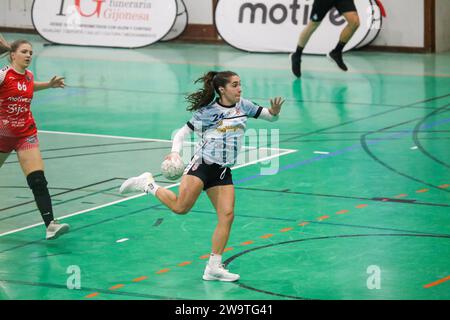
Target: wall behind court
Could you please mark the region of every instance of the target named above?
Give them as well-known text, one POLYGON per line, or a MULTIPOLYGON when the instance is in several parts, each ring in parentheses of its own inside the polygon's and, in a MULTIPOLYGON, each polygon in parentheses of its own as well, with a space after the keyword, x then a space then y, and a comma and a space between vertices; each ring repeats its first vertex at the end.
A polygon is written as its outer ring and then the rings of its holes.
POLYGON ((450 0, 436 0, 436 51, 438 52, 449 51, 450 49, 450 0))
POLYGON ((386 11, 386 16, 383 20, 382 29, 376 40, 372 44, 378 46, 407 47, 424 47, 424 22, 425 24, 424 9, 425 4, 423 0, 380 0, 386 11))
MULTIPOLYGON (((372 48, 383 50, 389 49, 403 51, 433 51, 434 47, 438 52, 450 50, 450 4, 450 0, 380 0, 386 10, 387 16, 383 21, 383 27, 378 37, 372 44, 372 48), (427 27, 427 23, 433 23, 431 30, 427 27), (432 35, 433 39, 426 39, 432 35), (432 7, 432 13, 428 10, 432 7)), ((217 0, 184 0, 189 16, 189 24, 181 38, 182 40, 197 41, 221 41, 213 25, 213 14, 214 6, 217 0)), ((31 7, 34 0, 0 0, 0 30, 16 29, 28 31, 34 31, 31 19, 31 7)), ((247 0, 254 2, 258 0, 247 0)))

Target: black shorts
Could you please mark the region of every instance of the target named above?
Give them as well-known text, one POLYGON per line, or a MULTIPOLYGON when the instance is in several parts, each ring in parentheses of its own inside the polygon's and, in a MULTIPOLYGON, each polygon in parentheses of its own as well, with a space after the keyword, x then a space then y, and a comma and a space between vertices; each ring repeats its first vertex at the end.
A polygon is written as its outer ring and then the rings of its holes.
POLYGON ((215 186, 226 185, 233 185, 231 170, 229 167, 223 167, 219 165, 214 163, 210 164, 206 164, 205 162, 197 162, 193 161, 188 165, 186 174, 195 176, 201 179, 204 185, 203 191, 215 186))
POLYGON ((341 15, 346 12, 353 12, 353 11, 357 12, 354 2, 354 0, 315 0, 312 9, 310 17, 311 21, 317 22, 322 21, 325 16, 331 8, 335 7, 341 15))

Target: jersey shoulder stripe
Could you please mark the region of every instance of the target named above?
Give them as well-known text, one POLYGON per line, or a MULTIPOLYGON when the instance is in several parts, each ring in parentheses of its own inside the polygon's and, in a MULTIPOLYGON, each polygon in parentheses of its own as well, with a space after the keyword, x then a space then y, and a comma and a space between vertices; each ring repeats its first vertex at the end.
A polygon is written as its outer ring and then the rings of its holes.
POLYGON ((189 121, 185 124, 192 130, 195 131, 195 128, 193 124, 189 121))
POLYGON ((255 115, 254 116, 255 119, 257 119, 260 115, 263 109, 264 108, 258 105, 258 109, 255 115))

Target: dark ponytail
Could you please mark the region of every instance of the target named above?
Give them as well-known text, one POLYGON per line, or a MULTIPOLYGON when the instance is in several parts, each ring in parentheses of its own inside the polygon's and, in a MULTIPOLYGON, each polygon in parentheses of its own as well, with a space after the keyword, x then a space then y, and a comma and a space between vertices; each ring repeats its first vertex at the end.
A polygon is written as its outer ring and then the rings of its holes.
POLYGON ((187 108, 188 111, 194 111, 199 109, 202 107, 207 105, 212 102, 214 98, 216 92, 220 97, 219 87, 225 87, 228 82, 229 84, 231 76, 237 76, 237 74, 231 71, 215 72, 217 71, 210 71, 198 79, 193 83, 203 82, 203 87, 197 91, 189 95, 185 98, 189 104, 187 108))
POLYGON ((10 47, 8 43, 0 34, 0 56, 8 52, 10 52, 10 47))
POLYGON ((0 44, 0 56, 10 51, 9 49, 5 47, 0 44))

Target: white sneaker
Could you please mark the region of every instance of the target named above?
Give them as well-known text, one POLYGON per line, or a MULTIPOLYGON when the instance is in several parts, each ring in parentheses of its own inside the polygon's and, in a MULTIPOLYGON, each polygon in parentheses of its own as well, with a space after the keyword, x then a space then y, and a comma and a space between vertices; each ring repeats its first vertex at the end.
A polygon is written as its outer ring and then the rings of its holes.
POLYGON ((68 232, 70 228, 68 224, 60 224, 58 220, 53 220, 48 226, 46 230, 46 239, 48 240, 55 239, 64 234, 68 232))
POLYGON ((230 273, 227 269, 224 268, 224 265, 221 264, 216 266, 212 266, 208 263, 206 266, 203 276, 203 280, 211 281, 214 280, 229 282, 231 282, 239 280, 240 276, 237 274, 230 273))
POLYGON ((144 192, 148 193, 149 189, 149 184, 155 181, 151 173, 147 172, 146 172, 137 177, 133 177, 126 180, 121 186, 119 190, 119 193, 123 194, 125 193, 138 192, 144 192))

